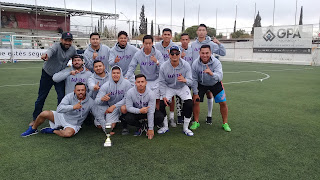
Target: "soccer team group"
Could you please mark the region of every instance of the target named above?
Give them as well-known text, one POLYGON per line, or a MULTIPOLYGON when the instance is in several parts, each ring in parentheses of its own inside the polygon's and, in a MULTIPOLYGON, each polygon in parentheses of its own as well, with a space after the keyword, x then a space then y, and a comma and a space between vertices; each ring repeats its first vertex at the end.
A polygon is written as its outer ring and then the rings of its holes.
MULTIPOLYGON (((51 134, 56 134, 62 137, 70 137, 75 135, 80 129, 84 121, 88 121, 88 114, 92 118, 96 127, 105 131, 106 124, 114 129, 117 123, 122 125, 122 135, 129 134, 128 125, 137 127, 134 136, 140 136, 144 131, 149 139, 154 138, 154 127, 157 127, 157 134, 163 134, 169 132, 169 126, 174 127, 181 125, 186 136, 194 136, 193 130, 199 128, 200 103, 207 95, 208 112, 206 124, 212 124, 212 118, 213 98, 220 106, 220 110, 223 122, 222 127, 227 132, 231 131, 228 122, 228 110, 225 93, 222 83, 223 73, 221 64, 217 57, 226 55, 225 47, 215 38, 211 39, 207 34, 207 27, 203 24, 199 24, 197 31, 197 39, 189 46, 190 40, 189 35, 185 33, 181 35, 181 45, 179 46, 172 42, 172 31, 168 27, 162 30, 162 40, 154 45, 152 36, 146 34, 143 38, 143 46, 140 50, 128 43, 128 36, 126 32, 122 31, 118 33, 118 41, 112 49, 100 43, 100 36, 97 32, 90 35, 90 44, 82 56, 77 54, 75 49, 72 45, 73 37, 71 33, 67 32, 63 33, 60 41, 52 45, 40 58, 45 61, 42 70, 38 94, 33 115, 33 120, 26 131, 20 135, 24 137, 39 133, 37 129, 45 120, 49 120, 50 127, 41 129, 40 133, 51 134), (53 85, 57 93, 58 103, 56 111, 42 111, 43 105, 53 85), (177 123, 174 119, 174 111, 175 105, 177 110, 177 123), (140 65, 140 73, 135 76, 136 66, 140 65), (72 67, 66 67, 71 57, 72 59, 72 67), (170 107, 170 111, 167 117, 166 106, 170 107), (190 121, 193 113, 193 122, 190 121)), ((113 129, 110 134, 114 134, 113 129)))

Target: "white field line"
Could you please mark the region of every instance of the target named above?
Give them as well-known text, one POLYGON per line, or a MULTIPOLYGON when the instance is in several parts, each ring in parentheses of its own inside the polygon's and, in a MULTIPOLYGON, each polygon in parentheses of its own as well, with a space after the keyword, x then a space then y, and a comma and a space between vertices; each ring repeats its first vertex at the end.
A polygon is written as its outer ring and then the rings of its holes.
MULTIPOLYGON (((238 73, 251 72, 258 73, 266 76, 263 78, 252 80, 241 81, 235 82, 225 82, 222 84, 236 84, 252 82, 258 81, 262 81, 267 79, 270 78, 270 75, 267 74, 259 71, 240 71, 236 72, 224 72, 225 74, 230 73, 238 73)), ((1 85, 0 88, 5 87, 11 87, 28 86, 37 85, 40 83, 35 83, 31 84, 24 84, 8 85, 1 85)), ((260 70, 263 71, 291 71, 298 70, 296 71, 303 70, 310 70, 314 68, 304 68, 302 69, 290 69, 274 70, 260 70)), ((29 67, 32 68, 37 68, 35 67, 29 67)), ((23 68, 26 69, 28 68, 23 68)), ((17 67, 16 69, 18 69, 17 67)), ((21 69, 23 69, 22 67, 21 69)), ((139 69, 138 71, 140 71, 139 69)))
POLYGON ((39 69, 43 67, 41 66, 37 67, 32 67, 18 68, 0 68, 1 71, 2 69, 5 70, 15 70, 28 69, 39 69))

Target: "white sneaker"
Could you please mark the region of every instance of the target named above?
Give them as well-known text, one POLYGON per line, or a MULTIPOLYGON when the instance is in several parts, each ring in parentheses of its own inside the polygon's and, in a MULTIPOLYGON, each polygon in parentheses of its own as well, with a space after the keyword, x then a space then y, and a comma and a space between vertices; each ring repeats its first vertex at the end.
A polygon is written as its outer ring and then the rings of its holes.
POLYGON ((159 134, 163 134, 169 131, 169 128, 167 127, 163 127, 161 128, 156 132, 159 134))
POLYGON ((170 126, 173 127, 177 127, 177 125, 174 120, 175 119, 170 119, 170 126))
POLYGON ((184 129, 184 133, 188 136, 193 136, 194 134, 190 129, 186 129, 185 131, 184 129))

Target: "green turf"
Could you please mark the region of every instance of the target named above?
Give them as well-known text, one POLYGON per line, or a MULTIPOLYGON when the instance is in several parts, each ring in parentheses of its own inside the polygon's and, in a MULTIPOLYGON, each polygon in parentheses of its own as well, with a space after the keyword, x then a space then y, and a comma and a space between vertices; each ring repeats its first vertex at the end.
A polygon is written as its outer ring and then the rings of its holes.
MULTIPOLYGON (((223 62, 224 76, 223 82, 227 96, 229 111, 229 122, 232 132, 228 133, 221 128, 222 121, 219 112, 219 106, 215 103, 213 114, 213 126, 205 125, 205 119, 207 111, 206 102, 201 104, 200 128, 194 131, 195 137, 188 137, 182 133, 182 127, 171 128, 169 133, 162 135, 155 135, 154 140, 149 140, 145 137, 121 136, 118 129, 112 139, 114 146, 108 149, 102 146, 105 139, 105 134, 91 126, 84 125, 78 134, 71 138, 61 138, 55 135, 46 135, 40 134, 21 139, 20 134, 25 131, 31 119, 38 88, 42 63, 32 62, 24 63, 20 62, 15 64, 0 64, 0 123, 0 175, 1 179, 173 179, 320 179, 320 170, 320 67, 247 63, 223 62), (259 72, 269 74, 270 78, 261 82, 257 81, 246 83, 230 84, 234 82, 256 80, 266 77, 259 72), (7 86, 5 85, 32 84, 21 86, 7 86)), ((46 101, 44 109, 56 109, 56 95, 53 88, 46 101)), ((39 128, 46 127, 47 122, 39 128)), ((132 134, 135 129, 130 129, 132 134)))

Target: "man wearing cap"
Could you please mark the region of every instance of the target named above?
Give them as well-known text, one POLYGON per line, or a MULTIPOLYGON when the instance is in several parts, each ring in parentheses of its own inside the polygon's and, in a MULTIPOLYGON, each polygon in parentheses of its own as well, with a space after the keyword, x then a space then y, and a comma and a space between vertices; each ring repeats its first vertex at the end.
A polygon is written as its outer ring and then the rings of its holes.
POLYGON ((64 81, 57 83, 52 80, 52 76, 56 73, 66 68, 68 62, 70 58, 76 55, 76 49, 72 46, 73 37, 71 33, 66 32, 62 34, 62 36, 59 42, 54 43, 40 58, 45 61, 43 66, 38 93, 38 97, 35 103, 35 108, 33 114, 33 121, 28 125, 33 125, 35 120, 42 111, 43 106, 46 98, 49 93, 52 86, 54 85, 57 94, 58 104, 60 103, 63 98, 65 94, 65 83, 64 81))
POLYGON ((160 110, 165 116, 163 123, 163 127, 157 131, 159 134, 163 134, 169 131, 168 124, 168 119, 166 115, 165 106, 169 106, 172 96, 178 96, 182 99, 184 103, 183 108, 184 115, 183 132, 188 136, 194 136, 193 132, 188 128, 191 118, 192 110, 192 98, 190 90, 188 86, 190 86, 193 84, 191 68, 188 62, 180 58, 180 52, 179 47, 173 45, 170 49, 170 55, 169 53, 170 60, 163 63, 160 68, 159 76, 159 80, 160 94, 164 99, 160 102, 160 110))

